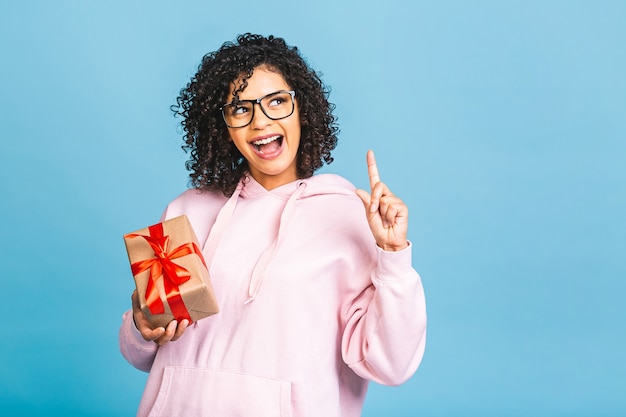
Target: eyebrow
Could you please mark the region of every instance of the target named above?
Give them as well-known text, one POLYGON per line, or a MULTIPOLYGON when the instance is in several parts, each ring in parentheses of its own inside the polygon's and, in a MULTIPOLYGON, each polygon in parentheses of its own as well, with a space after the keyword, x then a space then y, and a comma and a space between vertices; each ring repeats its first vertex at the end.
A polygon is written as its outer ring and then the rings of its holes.
POLYGON ((280 89, 266 94, 260 97, 255 98, 251 99, 244 99, 239 96, 238 98, 235 98, 229 102, 225 104, 225 106, 230 105, 236 104, 240 102, 255 102, 260 99, 262 99, 275 94, 282 92, 287 92, 292 90, 280 89))

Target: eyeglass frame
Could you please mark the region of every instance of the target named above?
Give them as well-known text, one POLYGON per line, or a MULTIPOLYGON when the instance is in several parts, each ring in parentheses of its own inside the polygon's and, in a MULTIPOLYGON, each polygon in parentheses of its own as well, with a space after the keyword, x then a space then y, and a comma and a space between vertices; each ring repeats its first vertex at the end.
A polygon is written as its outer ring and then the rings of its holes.
POLYGON ((256 99, 242 100, 238 100, 232 101, 219 108, 219 110, 225 123, 227 127, 235 129, 245 127, 251 124, 254 119, 255 111, 255 104, 258 104, 263 114, 271 120, 279 120, 284 119, 294 114, 295 108, 295 90, 279 90, 274 92, 267 94, 262 97, 256 99), (288 93, 291 97, 292 110, 288 115, 276 118, 273 117, 267 114, 261 102, 263 99, 279 93, 288 93), (226 116, 224 113, 224 109, 228 106, 233 106, 237 103, 241 103, 242 102, 247 102, 252 104, 252 110, 251 114, 250 121, 244 125, 240 126, 230 126, 226 120, 226 116))

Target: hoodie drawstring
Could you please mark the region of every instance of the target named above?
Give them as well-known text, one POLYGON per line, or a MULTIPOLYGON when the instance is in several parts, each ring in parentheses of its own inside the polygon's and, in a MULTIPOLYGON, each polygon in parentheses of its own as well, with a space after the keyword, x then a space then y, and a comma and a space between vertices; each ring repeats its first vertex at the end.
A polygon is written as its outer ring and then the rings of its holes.
MULTIPOLYGON (((259 291, 266 273, 267 268, 273 259, 282 241, 283 233, 290 219, 293 210, 294 204, 302 194, 306 187, 306 182, 301 181, 297 183, 297 188, 290 196, 285 205, 281 214, 278 232, 276 237, 269 247, 264 250, 256 264, 253 270, 249 285, 248 293, 248 297, 244 304, 248 304, 254 300, 259 291)), ((231 219, 233 214, 240 194, 243 188, 243 182, 240 182, 237 187, 234 193, 220 210, 205 242, 203 247, 207 268, 211 266, 214 254, 231 219)))
POLYGON ((300 181, 296 189, 289 198, 281 214, 278 233, 275 239, 272 243, 261 255, 254 268, 249 286, 248 298, 243 304, 248 304, 254 300, 260 289, 268 267, 279 249, 286 227, 289 222, 293 210, 294 204, 302 194, 306 187, 306 182, 300 181))
POLYGON ((236 206, 238 198, 243 188, 243 183, 240 182, 234 192, 224 205, 220 210, 204 244, 202 248, 204 255, 207 267, 209 270, 212 263, 213 257, 218 245, 221 240, 226 228, 230 222, 236 206))

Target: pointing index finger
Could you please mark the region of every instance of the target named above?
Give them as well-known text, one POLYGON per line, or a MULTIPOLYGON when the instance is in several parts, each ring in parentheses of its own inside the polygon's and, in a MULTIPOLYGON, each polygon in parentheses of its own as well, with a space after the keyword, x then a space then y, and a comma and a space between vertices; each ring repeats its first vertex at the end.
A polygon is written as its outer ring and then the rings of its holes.
POLYGON ((370 182, 370 187, 373 189, 376 184, 380 182, 380 178, 374 154, 372 150, 369 150, 367 154, 367 159, 368 171, 370 182))

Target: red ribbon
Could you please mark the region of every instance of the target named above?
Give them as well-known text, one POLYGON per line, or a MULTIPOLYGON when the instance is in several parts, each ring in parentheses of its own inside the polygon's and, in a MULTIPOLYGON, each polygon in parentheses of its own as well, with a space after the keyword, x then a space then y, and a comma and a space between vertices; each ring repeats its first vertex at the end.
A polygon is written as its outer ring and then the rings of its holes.
POLYGON ((191 318, 180 293, 179 286, 190 279, 191 275, 188 270, 171 260, 191 254, 197 254, 204 265, 205 263, 201 251, 194 242, 183 244, 168 252, 168 247, 170 236, 164 235, 162 222, 148 228, 150 235, 130 234, 126 236, 130 238, 143 237, 153 250, 156 257, 136 262, 131 264, 132 274, 136 275, 149 269, 150 277, 147 284, 145 296, 148 307, 152 315, 165 313, 163 302, 155 285, 158 278, 163 275, 163 282, 166 295, 166 300, 176 320, 188 319, 191 323, 191 318))

